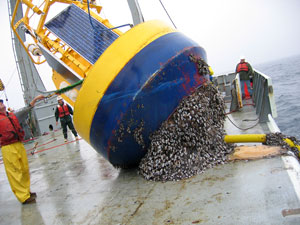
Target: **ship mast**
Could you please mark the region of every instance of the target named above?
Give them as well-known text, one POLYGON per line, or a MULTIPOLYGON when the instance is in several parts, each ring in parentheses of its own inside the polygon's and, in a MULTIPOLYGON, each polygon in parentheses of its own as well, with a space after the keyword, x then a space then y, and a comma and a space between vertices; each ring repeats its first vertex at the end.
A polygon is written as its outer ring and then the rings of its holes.
MULTIPOLYGON (((34 97, 46 91, 45 87, 35 66, 13 31, 11 30, 12 47, 15 59, 20 82, 24 100, 26 106, 28 105, 34 97)), ((53 104, 56 102, 52 99, 46 103, 40 104, 33 109, 33 112, 30 116, 30 124, 26 123, 22 125, 24 129, 26 134, 26 138, 31 136, 35 136, 40 135, 48 131, 48 127, 50 123, 55 123, 54 112, 52 114, 52 110, 48 110, 45 108, 53 108, 53 104)), ((7 0, 9 18, 10 22, 11 22, 14 9, 16 4, 16 0, 7 0)), ((23 17, 23 13, 22 4, 19 4, 18 9, 16 15, 16 20, 19 21, 23 17)), ((26 42, 25 32, 21 27, 18 28, 18 32, 21 38, 24 43, 26 42)))
POLYGON ((139 5, 137 0, 127 0, 132 16, 134 26, 140 23, 144 22, 144 19, 139 5))

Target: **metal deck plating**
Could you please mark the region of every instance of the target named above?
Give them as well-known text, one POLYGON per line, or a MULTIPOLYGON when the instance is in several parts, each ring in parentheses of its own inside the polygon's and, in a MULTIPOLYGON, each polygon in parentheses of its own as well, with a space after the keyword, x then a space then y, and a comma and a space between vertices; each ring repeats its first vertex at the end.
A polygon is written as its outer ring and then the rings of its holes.
MULTIPOLYGON (((103 224, 107 225, 124 224, 243 224, 300 224, 300 215, 288 216, 284 217, 282 212, 287 209, 299 208, 300 204, 299 183, 300 166, 295 158, 291 156, 278 157, 249 161, 232 162, 225 165, 221 165, 189 179, 176 182, 148 182, 138 175, 136 170, 117 170, 83 140, 76 142, 74 141, 64 144, 60 130, 56 134, 57 141, 52 141, 48 135, 35 141, 39 142, 35 155, 28 155, 31 174, 31 187, 38 195, 36 204, 28 205, 21 205, 11 191, 4 170, 4 166, 0 163, 0 200, 1 204, 0 217, 0 224, 103 224)), ((253 106, 245 106, 241 112, 231 114, 231 119, 235 121, 241 121, 245 118, 256 118, 253 106)), ((264 133, 267 128, 267 124, 261 123, 248 133, 264 133)), ((231 134, 238 134, 240 131, 226 121, 226 131, 231 134)), ((251 125, 253 121, 243 122, 237 122, 241 126, 251 125)), ((35 144, 26 144, 26 149, 30 150, 35 144)))

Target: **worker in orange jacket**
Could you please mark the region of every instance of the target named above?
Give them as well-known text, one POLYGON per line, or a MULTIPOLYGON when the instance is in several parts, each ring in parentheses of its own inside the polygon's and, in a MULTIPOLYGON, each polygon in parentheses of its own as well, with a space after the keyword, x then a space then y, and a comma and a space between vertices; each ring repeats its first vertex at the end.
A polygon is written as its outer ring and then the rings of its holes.
POLYGON ((240 77, 241 87, 242 94, 242 98, 245 98, 246 93, 245 92, 245 86, 246 84, 250 97, 252 97, 252 88, 251 84, 250 79, 252 79, 253 75, 253 70, 251 66, 248 62, 245 61, 245 57, 243 56, 240 57, 240 62, 237 64, 236 69, 236 73, 239 73, 240 77))
POLYGON ((60 119, 61 124, 63 131, 64 139, 66 143, 67 141, 68 136, 67 133, 67 125, 74 135, 77 141, 78 139, 78 135, 74 127, 72 120, 71 115, 73 115, 73 111, 71 107, 68 104, 64 103, 63 98, 60 96, 57 97, 58 103, 58 104, 56 108, 55 115, 56 121, 56 125, 58 125, 58 119, 60 119))

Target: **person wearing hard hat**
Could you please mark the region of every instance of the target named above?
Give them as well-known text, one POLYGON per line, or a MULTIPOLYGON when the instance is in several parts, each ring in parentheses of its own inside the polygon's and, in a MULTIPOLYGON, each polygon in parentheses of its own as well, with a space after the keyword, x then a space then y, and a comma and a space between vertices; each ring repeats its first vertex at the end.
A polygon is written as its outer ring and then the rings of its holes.
POLYGON ((34 106, 37 101, 46 98, 40 94, 39 96, 35 97, 31 103, 27 106, 19 110, 15 113, 6 111, 6 107, 3 102, 3 100, 0 100, 0 144, 2 152, 2 156, 5 169, 11 188, 13 192, 19 201, 24 204, 36 203, 36 193, 30 192, 30 176, 27 156, 26 151, 22 142, 25 134, 20 124, 25 117, 27 117, 29 112, 34 106))
POLYGON ((236 69, 236 73, 239 73, 240 77, 242 93, 242 98, 245 98, 245 85, 247 86, 248 92, 251 98, 252 96, 252 88, 250 82, 251 77, 252 79, 253 74, 253 70, 251 66, 248 62, 245 61, 245 57, 243 56, 240 57, 240 62, 237 64, 236 69))
POLYGON ((79 140, 78 137, 77 133, 74 127, 72 120, 71 115, 73 115, 73 111, 71 107, 68 104, 64 103, 63 98, 60 96, 57 97, 58 104, 56 108, 55 115, 56 121, 56 125, 58 125, 58 119, 60 119, 62 130, 63 128, 64 141, 67 142, 68 135, 67 132, 67 125, 74 135, 76 140, 79 140))

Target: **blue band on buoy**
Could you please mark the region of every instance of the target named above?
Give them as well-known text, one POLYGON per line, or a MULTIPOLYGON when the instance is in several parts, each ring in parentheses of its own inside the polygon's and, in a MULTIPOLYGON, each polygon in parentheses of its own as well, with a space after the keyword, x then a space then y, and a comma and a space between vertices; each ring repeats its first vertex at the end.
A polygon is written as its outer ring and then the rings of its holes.
POLYGON ((133 57, 124 67, 115 78, 106 91, 99 104, 92 121, 90 133, 90 142, 92 146, 115 166, 132 166, 137 165, 141 158, 145 155, 149 142, 149 135, 160 127, 161 123, 167 119, 172 113, 184 96, 188 95, 196 88, 200 86, 206 81, 204 77, 200 76, 197 69, 197 65, 188 58, 192 54, 197 57, 200 57, 206 61, 206 53, 199 45, 179 32, 173 32, 162 36, 152 42, 146 46, 133 57))

